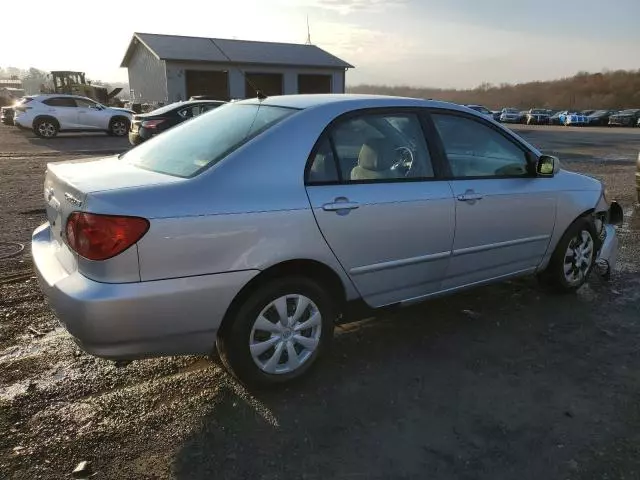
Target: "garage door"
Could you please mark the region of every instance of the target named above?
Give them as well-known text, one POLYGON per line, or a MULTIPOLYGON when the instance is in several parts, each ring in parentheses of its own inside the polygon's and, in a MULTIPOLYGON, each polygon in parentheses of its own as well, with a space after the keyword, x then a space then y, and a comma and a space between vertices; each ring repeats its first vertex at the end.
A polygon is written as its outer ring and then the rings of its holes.
POLYGON ((185 74, 186 78, 186 84, 187 98, 198 95, 208 95, 220 100, 229 100, 228 72, 224 71, 208 71, 186 70, 185 74))
POLYGON ((264 94, 268 96, 283 95, 283 74, 263 73, 247 73, 246 77, 248 81, 245 82, 245 94, 246 98, 252 98, 257 96, 257 93, 255 89, 258 89, 264 94))
POLYGON ((332 79, 331 75, 298 74, 298 92, 301 94, 313 94, 332 93, 332 79))

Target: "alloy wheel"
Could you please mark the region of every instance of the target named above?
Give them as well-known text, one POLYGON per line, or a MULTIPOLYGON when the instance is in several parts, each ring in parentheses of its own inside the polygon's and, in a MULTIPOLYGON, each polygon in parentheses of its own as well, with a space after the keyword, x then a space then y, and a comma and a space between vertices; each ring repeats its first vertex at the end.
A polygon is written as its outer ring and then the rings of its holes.
POLYGON ((41 122, 38 126, 38 131, 42 137, 47 137, 49 138, 55 136, 56 130, 55 126, 53 123, 49 122, 41 122))
POLYGON ((590 233, 586 230, 583 230, 569 242, 564 259, 564 271, 565 279, 569 285, 578 285, 584 281, 593 263, 594 255, 594 242, 590 233))
POLYGON ((112 131, 115 135, 120 136, 124 136, 127 132, 127 127, 124 121, 115 121, 112 125, 112 131))
POLYGON ((255 320, 250 335, 249 345, 251 355, 256 365, 264 372, 270 374, 287 374, 296 370, 309 360, 319 345, 322 332, 322 319, 320 311, 312 300, 302 294, 292 294, 279 297, 271 302, 263 309, 255 320))

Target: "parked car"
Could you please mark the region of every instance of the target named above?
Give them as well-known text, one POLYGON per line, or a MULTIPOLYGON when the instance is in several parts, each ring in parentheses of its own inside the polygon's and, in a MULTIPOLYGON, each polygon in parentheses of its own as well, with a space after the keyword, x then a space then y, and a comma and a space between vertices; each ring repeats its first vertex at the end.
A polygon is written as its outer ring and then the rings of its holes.
POLYGON ((561 119, 562 116, 567 116, 565 115, 569 112, 566 110, 562 110, 556 112, 550 116, 549 120, 549 124, 552 125, 561 125, 564 123, 561 119))
POLYGON ((231 103, 178 126, 120 156, 95 162, 49 163, 44 186, 48 221, 33 233, 32 254, 39 282, 60 320, 84 350, 100 357, 125 360, 152 356, 209 353, 215 344, 226 366, 245 384, 280 384, 304 375, 327 352, 337 318, 353 300, 372 306, 402 305, 482 284, 532 274, 559 291, 576 291, 597 265, 599 273, 612 268, 618 243, 613 223, 621 222, 622 212, 598 180, 561 169, 558 159, 543 154, 511 131, 467 108, 447 103, 404 98, 345 95, 289 95, 231 103))
POLYGON ((114 136, 123 136, 127 135, 131 118, 131 111, 121 108, 107 107, 89 98, 80 96, 59 94, 44 94, 27 97, 15 107, 15 112, 14 124, 19 127, 32 130, 38 136, 46 138, 53 138, 60 132, 83 131, 102 131, 114 136))
POLYGON ((514 108, 503 108, 501 112, 500 118, 500 122, 505 123, 522 123, 522 117, 520 111, 514 108))
POLYGON ((527 112, 525 119, 527 124, 544 125, 548 124, 550 116, 547 110, 541 109, 532 109, 527 112))
POLYGON ((493 118, 493 113, 487 108, 483 106, 479 105, 465 105, 466 107, 478 112, 484 116, 488 118, 494 119, 493 118))
POLYGON ((192 96, 188 99, 191 101, 198 100, 207 100, 220 101, 218 97, 210 95, 194 95, 196 96, 192 96))
POLYGON ((5 107, 1 107, 0 110, 0 122, 1 122, 5 125, 13 125, 14 111, 13 107, 7 106, 5 107))
MULTIPOLYGON (((637 200, 639 204, 640 202, 640 152, 638 155, 636 166, 637 167, 635 176, 636 184, 637 200)), ((640 124, 640 119, 639 122, 640 124)))
POLYGON ((632 127, 636 126, 640 117, 640 109, 628 109, 619 112, 609 117, 609 125, 616 126, 623 126, 632 127))
POLYGON ((492 118, 496 121, 500 121, 500 117, 502 112, 501 110, 493 110, 492 113, 492 118))
POLYGON ((201 101, 195 101, 177 102, 157 109, 145 114, 134 115, 131 124, 129 135, 129 140, 132 145, 137 145, 157 134, 161 133, 176 125, 220 106, 226 102, 220 101, 199 100, 201 101))
POLYGON ((529 111, 528 110, 524 110, 519 112, 520 116, 520 123, 522 124, 526 124, 526 121, 527 115, 529 111))
POLYGON ((608 125, 609 119, 611 115, 616 113, 616 111, 610 110, 598 110, 588 115, 587 124, 590 126, 604 126, 608 125))
POLYGON ((570 111, 560 116, 563 125, 568 126, 582 126, 587 125, 588 121, 588 116, 578 111, 570 111))

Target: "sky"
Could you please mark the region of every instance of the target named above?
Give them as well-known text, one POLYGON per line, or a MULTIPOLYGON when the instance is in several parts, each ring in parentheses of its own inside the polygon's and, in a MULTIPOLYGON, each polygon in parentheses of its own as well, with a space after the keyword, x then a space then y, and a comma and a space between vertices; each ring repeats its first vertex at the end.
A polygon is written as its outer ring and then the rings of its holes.
POLYGON ((640 68, 640 0, 262 0, 229 0, 131 1, 110 9, 107 5, 114 2, 100 3, 103 16, 87 8, 87 0, 65 0, 63 9, 51 9, 49 0, 32 0, 29 11, 41 13, 20 16, 13 22, 3 21, 3 38, 16 41, 3 41, 0 47, 0 66, 35 67, 45 70, 75 70, 87 72, 88 77, 105 81, 127 80, 127 71, 119 66, 134 31, 139 32, 304 43, 307 35, 306 20, 308 16, 312 43, 356 66, 347 73, 347 84, 354 85, 363 83, 451 88, 470 88, 485 82, 497 84, 552 79, 572 75, 578 72, 640 68))

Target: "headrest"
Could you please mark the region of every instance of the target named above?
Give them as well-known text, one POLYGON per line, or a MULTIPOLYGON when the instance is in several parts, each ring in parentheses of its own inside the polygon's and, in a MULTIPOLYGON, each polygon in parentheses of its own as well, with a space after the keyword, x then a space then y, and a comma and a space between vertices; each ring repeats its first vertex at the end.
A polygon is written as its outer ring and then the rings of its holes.
POLYGON ((358 166, 373 171, 381 171, 390 169, 393 161, 393 149, 388 140, 384 139, 371 139, 366 141, 361 148, 358 159, 358 166))

